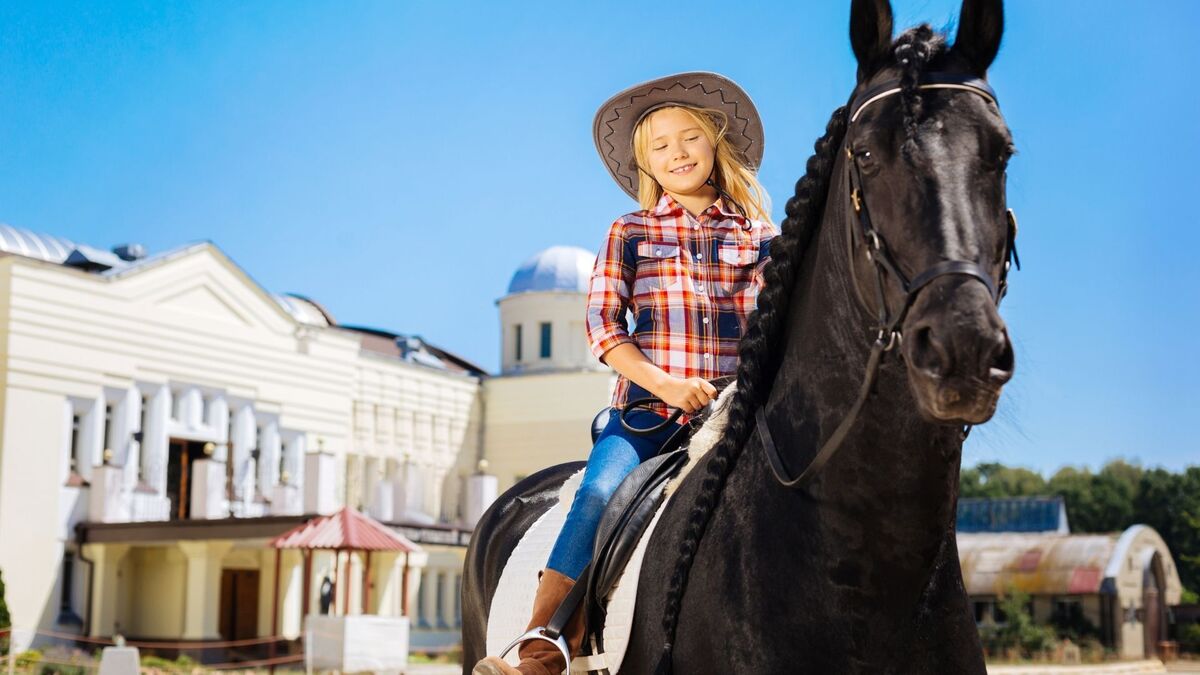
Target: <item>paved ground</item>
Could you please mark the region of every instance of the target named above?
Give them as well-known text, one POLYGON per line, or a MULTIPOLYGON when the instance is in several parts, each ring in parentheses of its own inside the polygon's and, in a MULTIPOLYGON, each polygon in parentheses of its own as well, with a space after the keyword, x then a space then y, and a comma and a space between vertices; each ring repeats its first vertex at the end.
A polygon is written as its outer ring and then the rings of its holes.
POLYGON ((1135 661, 1072 666, 1042 664, 1028 665, 988 665, 988 675, 1083 675, 1087 674, 1126 675, 1165 674, 1169 672, 1159 660, 1135 661))
POLYGON ((404 671, 405 675, 461 675, 462 671, 462 666, 457 664, 411 664, 408 669, 404 671))

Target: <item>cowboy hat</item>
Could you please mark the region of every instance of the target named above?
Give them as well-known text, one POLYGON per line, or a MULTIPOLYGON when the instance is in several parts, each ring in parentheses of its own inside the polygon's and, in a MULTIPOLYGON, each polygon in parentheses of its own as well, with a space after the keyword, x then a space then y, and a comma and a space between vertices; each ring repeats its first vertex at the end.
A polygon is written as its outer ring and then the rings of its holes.
POLYGON ((763 130, 760 117, 748 94, 734 82, 719 74, 701 71, 676 74, 641 83, 618 93, 602 105, 594 116, 593 131, 595 144, 605 166, 621 188, 636 200, 639 170, 635 162, 632 138, 637 124, 649 114, 660 108, 677 105, 686 107, 715 109, 724 112, 729 124, 725 137, 750 168, 756 170, 760 165, 763 154, 763 130))

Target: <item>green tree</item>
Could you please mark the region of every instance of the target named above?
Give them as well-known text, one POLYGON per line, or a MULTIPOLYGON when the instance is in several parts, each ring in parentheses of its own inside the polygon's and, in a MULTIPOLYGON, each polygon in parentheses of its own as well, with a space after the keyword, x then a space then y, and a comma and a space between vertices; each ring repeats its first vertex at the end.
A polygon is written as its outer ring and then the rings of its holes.
POLYGON ((963 470, 960 479, 960 497, 972 497, 993 498, 1015 496, 1035 496, 1045 494, 1046 484, 1041 475, 1028 469, 1017 467, 1008 467, 998 463, 982 463, 973 468, 963 470))
MULTIPOLYGON (((11 617, 5 599, 5 587, 2 570, 0 573, 0 631, 11 628, 11 617)), ((0 655, 7 654, 9 642, 7 634, 0 636, 0 655)))
POLYGON ((999 655, 1014 649, 1019 651, 1022 657, 1030 657, 1051 648, 1056 639, 1054 627, 1035 625, 1030 609, 1030 596, 1026 593, 1010 587, 1004 596, 998 599, 997 606, 1001 618, 998 624, 991 626, 981 626, 980 631, 981 640, 989 653, 999 655))
POLYGON ((1174 557, 1181 580, 1185 588, 1195 591, 1200 588, 1200 467, 1191 467, 1180 474, 1174 474, 1161 469, 1156 469, 1145 472, 1139 483, 1133 506, 1136 520, 1151 526, 1160 533, 1174 557))

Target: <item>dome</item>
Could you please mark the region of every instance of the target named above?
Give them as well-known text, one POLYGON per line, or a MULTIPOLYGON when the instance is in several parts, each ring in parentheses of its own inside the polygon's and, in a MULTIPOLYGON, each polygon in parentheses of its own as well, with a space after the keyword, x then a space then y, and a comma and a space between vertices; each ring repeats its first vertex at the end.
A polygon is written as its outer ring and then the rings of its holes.
POLYGON ((596 257, 595 253, 574 246, 554 246, 540 252, 525 261, 514 274, 508 288, 508 294, 528 292, 555 291, 586 292, 596 257))

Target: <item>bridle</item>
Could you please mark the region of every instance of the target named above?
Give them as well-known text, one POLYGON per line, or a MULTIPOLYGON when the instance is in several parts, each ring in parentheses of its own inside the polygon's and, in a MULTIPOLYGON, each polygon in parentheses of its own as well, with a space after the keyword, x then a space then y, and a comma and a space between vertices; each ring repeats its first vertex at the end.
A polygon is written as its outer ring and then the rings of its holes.
MULTIPOLYGON (((1006 292, 1008 272, 1013 265, 1021 269, 1016 247, 1017 222, 1012 209, 1006 210, 1007 236, 1001 272, 997 281, 981 264, 966 260, 949 260, 936 263, 910 279, 906 277, 897 264, 884 237, 873 225, 866 204, 862 168, 850 145, 850 127, 867 106, 902 91, 899 79, 894 79, 870 88, 855 97, 848 108, 849 117, 845 136, 850 189, 850 207, 855 217, 847 218, 848 255, 852 263, 856 245, 864 250, 868 260, 873 263, 877 303, 878 331, 867 361, 866 372, 855 403, 806 468, 794 477, 789 475, 769 428, 765 414, 765 405, 759 406, 755 414, 757 430, 775 477, 783 487, 798 488, 811 481, 843 443, 872 391, 884 356, 902 342, 901 325, 920 292, 936 279, 952 275, 965 276, 983 283, 998 307, 1006 292), (887 302, 887 277, 894 279, 904 293, 903 303, 893 312, 887 302)), ((926 73, 918 81, 918 89, 956 89, 979 95, 993 103, 997 100, 994 92, 984 79, 948 73, 926 73)), ((867 307, 856 279, 852 282, 861 304, 867 307)))

